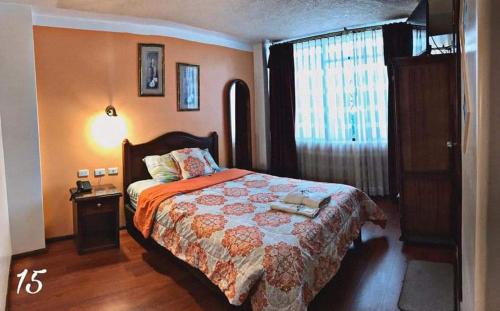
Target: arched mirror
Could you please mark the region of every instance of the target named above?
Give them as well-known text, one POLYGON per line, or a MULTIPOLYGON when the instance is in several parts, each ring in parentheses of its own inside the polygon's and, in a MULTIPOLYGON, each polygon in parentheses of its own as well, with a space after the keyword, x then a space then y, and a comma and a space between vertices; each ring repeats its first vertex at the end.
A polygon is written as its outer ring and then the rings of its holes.
POLYGON ((229 82, 226 88, 228 105, 229 149, 229 166, 245 169, 252 169, 252 163, 251 129, 250 95, 249 88, 244 81, 237 79, 229 82))

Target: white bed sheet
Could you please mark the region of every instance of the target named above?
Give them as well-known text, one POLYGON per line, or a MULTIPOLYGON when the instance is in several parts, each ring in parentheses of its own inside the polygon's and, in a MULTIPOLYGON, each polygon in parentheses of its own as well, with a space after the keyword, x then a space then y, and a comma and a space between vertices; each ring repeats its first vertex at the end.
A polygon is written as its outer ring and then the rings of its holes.
POLYGON ((149 188, 150 188, 163 183, 153 179, 150 179, 146 180, 141 180, 130 184, 127 190, 127 192, 130 198, 130 202, 134 210, 136 209, 137 204, 139 196, 143 191, 149 188))

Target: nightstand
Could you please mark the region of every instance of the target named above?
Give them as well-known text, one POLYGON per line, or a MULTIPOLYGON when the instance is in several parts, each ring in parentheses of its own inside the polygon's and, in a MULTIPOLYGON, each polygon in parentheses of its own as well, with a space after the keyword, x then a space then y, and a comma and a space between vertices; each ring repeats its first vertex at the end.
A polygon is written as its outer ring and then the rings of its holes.
MULTIPOLYGON (((92 191, 75 195, 72 200, 73 204, 73 225, 76 245, 79 255, 91 251, 111 248, 119 248, 119 200, 122 194, 114 185, 110 184, 93 186, 92 191)), ((74 188, 69 191, 74 192, 74 188)))

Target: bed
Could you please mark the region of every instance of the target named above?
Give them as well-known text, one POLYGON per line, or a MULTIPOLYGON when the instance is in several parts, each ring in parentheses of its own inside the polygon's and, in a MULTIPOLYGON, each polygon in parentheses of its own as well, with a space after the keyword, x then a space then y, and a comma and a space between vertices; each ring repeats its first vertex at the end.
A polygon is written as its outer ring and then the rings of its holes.
POLYGON ((285 178, 240 170, 229 170, 206 177, 196 177, 186 182, 207 185, 183 192, 163 200, 152 213, 150 229, 146 233, 136 220, 144 210, 143 204, 137 208, 127 190, 131 184, 151 178, 142 160, 145 156, 165 153, 184 148, 208 149, 218 163, 218 138, 215 132, 206 137, 199 137, 183 132, 171 132, 143 144, 134 145, 125 139, 123 150, 125 209, 127 230, 139 242, 152 241, 200 272, 223 293, 231 304, 240 305, 249 299, 253 310, 306 310, 308 304, 338 271, 342 259, 353 241, 359 239, 361 226, 367 220, 383 225, 386 217, 375 203, 360 190, 346 185, 316 182, 285 178), (330 204, 322 209, 316 218, 312 218, 270 210, 270 203, 278 200, 286 193, 298 187, 314 191, 332 194, 330 204))

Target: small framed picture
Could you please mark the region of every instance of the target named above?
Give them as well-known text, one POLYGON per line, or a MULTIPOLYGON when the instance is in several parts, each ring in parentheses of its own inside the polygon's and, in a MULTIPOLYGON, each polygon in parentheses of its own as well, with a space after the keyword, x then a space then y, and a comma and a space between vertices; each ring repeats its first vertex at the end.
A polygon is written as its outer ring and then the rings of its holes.
POLYGON ((200 78, 199 65, 195 65, 182 63, 177 63, 177 91, 178 111, 195 111, 200 110, 200 89, 199 91, 200 78))
POLYGON ((139 96, 164 96, 164 45, 160 44, 139 44, 139 96))

